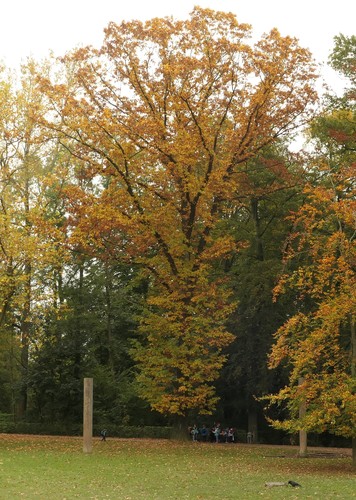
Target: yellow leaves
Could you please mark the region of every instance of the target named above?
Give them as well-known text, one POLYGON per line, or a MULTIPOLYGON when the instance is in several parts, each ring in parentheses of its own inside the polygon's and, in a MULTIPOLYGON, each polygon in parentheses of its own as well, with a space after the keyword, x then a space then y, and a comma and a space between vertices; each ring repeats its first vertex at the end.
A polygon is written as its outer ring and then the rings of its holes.
MULTIPOLYGON (((288 430, 295 430, 299 427, 309 431, 323 432, 325 430, 345 436, 350 436, 354 433, 355 423, 356 397, 350 372, 350 365, 349 354, 343 346, 345 333, 350 330, 353 312, 356 306, 356 296, 352 294, 332 294, 319 303, 316 309, 308 314, 298 314, 289 319, 278 331, 275 336, 277 340, 272 349, 269 360, 269 368, 275 368, 283 361, 287 361, 291 365, 290 387, 280 391, 275 395, 268 397, 271 404, 286 403, 291 414, 285 422, 272 422, 276 427, 288 430), (307 401, 307 411, 306 416, 302 421, 298 420, 298 408, 301 401, 307 401), (302 386, 297 385, 300 376, 304 376, 304 382, 302 386)), ((326 267, 330 262, 326 259, 326 267)))
POLYGON ((351 379, 339 370, 334 373, 328 374, 323 373, 306 376, 302 385, 295 385, 282 389, 278 394, 267 398, 270 406, 277 405, 286 405, 291 415, 283 421, 270 420, 273 426, 292 432, 302 429, 308 432, 322 432, 327 431, 347 437, 353 436, 355 431, 356 417, 356 395, 352 390, 351 379), (306 414, 300 420, 298 417, 299 407, 302 402, 306 402, 306 414))
MULTIPOLYGON (((80 49, 64 59, 65 69, 74 68, 66 86, 43 81, 41 89, 53 104, 53 121, 47 123, 77 160, 77 167, 74 171, 78 185, 66 189, 66 221, 70 244, 102 256, 108 253, 117 259, 127 259, 141 266, 150 277, 148 310, 141 322, 142 346, 136 344, 135 355, 141 370, 139 377, 143 394, 155 409, 170 413, 183 413, 190 408, 205 412, 215 404, 214 389, 205 384, 215 379, 225 359, 221 351, 234 339, 223 327, 234 306, 231 302, 228 283, 214 277, 213 267, 217 261, 237 251, 235 241, 219 228, 225 204, 238 195, 249 195, 248 189, 235 175, 240 164, 260 153, 261 148, 296 126, 301 116, 307 116, 315 98, 311 90, 313 65, 307 52, 299 48, 295 40, 284 38, 274 31, 253 48, 249 43, 250 26, 238 24, 234 15, 196 7, 188 20, 156 19, 143 23, 136 21, 108 26, 102 50, 80 49)), ((282 166, 276 163, 266 166, 273 175, 281 175, 282 166)))
POLYGON ((203 252, 202 257, 203 260, 210 261, 214 259, 220 258, 226 255, 228 255, 232 252, 236 250, 236 243, 234 239, 227 235, 219 238, 212 242, 212 244, 203 252))
POLYGON ((225 331, 223 324, 230 308, 223 300, 224 293, 219 297, 217 288, 203 279, 195 279, 193 273, 187 281, 182 280, 173 293, 163 292, 150 298, 148 303, 155 308, 147 312, 141 324, 141 332, 145 334, 148 343, 145 347, 137 345, 133 352, 134 358, 139 361, 141 370, 138 376, 142 394, 158 412, 184 414, 187 410, 195 408, 202 413, 210 412, 216 402, 213 386, 206 385, 215 380, 225 360, 221 350, 233 340, 233 336, 225 331), (169 386, 168 394, 163 388, 169 386), (185 288, 190 280, 191 286, 185 288), (220 314, 221 309, 224 314, 220 314))
POLYGON ((182 415, 183 416, 192 408, 199 408, 200 415, 207 415, 211 414, 216 405, 218 398, 212 394, 214 394, 213 388, 205 384, 196 387, 193 393, 185 387, 183 392, 178 389, 176 393, 165 394, 158 399, 160 400, 150 405, 156 410, 164 414, 182 415))
POLYGON ((348 235, 354 234, 352 206, 348 199, 348 180, 346 171, 341 168, 336 175, 325 163, 323 169, 331 182, 307 188, 308 201, 294 217, 299 231, 294 240, 298 243, 297 251, 290 251, 287 261, 304 252, 307 260, 288 276, 284 276, 275 291, 282 293, 290 287, 295 288, 302 308, 305 301, 310 301, 309 312, 303 315, 299 313, 288 320, 276 334, 276 342, 270 356, 270 367, 276 367, 284 360, 291 366, 290 387, 269 398, 271 404, 285 404, 291 415, 285 421, 272 422, 276 427, 294 431, 300 428, 310 431, 321 432, 326 431, 346 436, 354 435, 355 424, 356 398, 352 380, 349 349, 353 317, 356 306, 356 282, 354 270, 355 248, 348 235), (298 418, 299 404, 306 401, 306 415, 302 420, 298 418), (300 388, 297 384, 301 375, 306 380, 300 388), (337 184, 339 193, 334 192, 337 184))

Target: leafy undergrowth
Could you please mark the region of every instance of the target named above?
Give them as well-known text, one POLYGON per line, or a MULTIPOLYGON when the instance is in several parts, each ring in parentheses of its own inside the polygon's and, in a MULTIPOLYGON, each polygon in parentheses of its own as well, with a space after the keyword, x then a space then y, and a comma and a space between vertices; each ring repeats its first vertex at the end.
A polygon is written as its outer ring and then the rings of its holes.
POLYGON ((304 459, 297 458, 297 448, 286 446, 249 446, 241 444, 216 444, 184 443, 162 440, 107 439, 106 443, 94 438, 92 454, 83 454, 81 438, 61 437, 0 435, 0 499, 62 499, 118 499, 122 500, 181 499, 209 500, 216 499, 290 499, 307 498, 326 499, 339 498, 344 500, 356 498, 356 480, 352 467, 349 449, 341 451, 304 459), (290 486, 266 487, 265 482, 285 482, 291 479, 301 484, 302 488, 294 488, 290 486))

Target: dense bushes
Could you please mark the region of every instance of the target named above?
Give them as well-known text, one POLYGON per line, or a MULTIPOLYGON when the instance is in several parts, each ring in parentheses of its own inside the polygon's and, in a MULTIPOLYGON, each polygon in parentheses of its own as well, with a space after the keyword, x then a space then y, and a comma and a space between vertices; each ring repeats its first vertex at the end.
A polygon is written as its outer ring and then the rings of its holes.
MULTIPOLYGON (((82 424, 68 424, 61 422, 48 423, 28 422, 23 421, 15 422, 12 415, 8 414, 0 414, 0 433, 30 434, 45 435, 57 435, 82 436, 82 424)), ((172 427, 156 426, 120 426, 114 425, 106 428, 108 437, 131 438, 140 438, 167 439, 171 438, 172 431, 172 427)), ((100 432, 103 427, 94 424, 93 431, 93 437, 100 436, 100 432)))

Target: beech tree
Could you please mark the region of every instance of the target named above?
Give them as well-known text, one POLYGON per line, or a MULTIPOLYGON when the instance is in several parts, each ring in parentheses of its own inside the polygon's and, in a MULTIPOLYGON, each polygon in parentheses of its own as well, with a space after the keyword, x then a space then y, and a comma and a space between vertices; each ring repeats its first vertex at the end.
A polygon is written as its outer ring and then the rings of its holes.
POLYGON ((97 194, 87 193, 76 185, 66 191, 72 240, 102 255, 106 254, 137 263, 149 281, 147 311, 141 318, 141 340, 134 345, 133 356, 137 363, 140 394, 157 410, 166 414, 184 415, 193 410, 203 413, 211 412, 217 401, 213 385, 225 360, 221 350, 234 339, 224 325, 234 306, 228 281, 211 273, 216 260, 238 250, 238 245, 232 236, 220 230, 222 217, 243 187, 239 174, 241 167, 264 147, 293 132, 310 118, 316 97, 313 87, 315 69, 310 53, 290 37, 281 37, 275 28, 254 45, 249 42, 251 27, 237 22, 234 15, 195 7, 188 20, 181 21, 168 18, 110 24, 105 31, 105 39, 100 51, 89 47, 77 50, 63 58, 65 68, 74 68, 70 83, 54 84, 48 79, 40 78, 40 87, 52 104, 53 114, 47 117, 47 126, 82 163, 82 175, 96 181, 97 194))
MULTIPOLYGON (((351 89, 342 99, 332 100, 333 106, 313 123, 311 133, 315 147, 314 161, 309 165, 309 181, 305 189, 306 202, 294 216, 295 229, 291 236, 285 261, 295 269, 282 277, 276 291, 281 293, 288 287, 295 289, 299 301, 299 310, 276 332, 276 341, 270 356, 270 366, 275 367, 285 362, 291 369, 289 384, 280 390, 278 394, 270 397, 270 401, 288 409, 289 419, 272 421, 276 427, 294 431, 300 429, 317 432, 327 431, 334 434, 353 438, 353 460, 356 465, 356 357, 355 312, 356 308, 355 245, 355 140, 356 123, 355 118, 354 93, 351 89), (298 409, 301 403, 306 405, 306 415, 299 419, 298 409)), ((349 55, 355 62, 355 52, 349 43, 349 55)), ((335 61, 340 47, 338 43, 331 61, 335 61)), ((345 44, 346 38, 340 39, 345 44)))

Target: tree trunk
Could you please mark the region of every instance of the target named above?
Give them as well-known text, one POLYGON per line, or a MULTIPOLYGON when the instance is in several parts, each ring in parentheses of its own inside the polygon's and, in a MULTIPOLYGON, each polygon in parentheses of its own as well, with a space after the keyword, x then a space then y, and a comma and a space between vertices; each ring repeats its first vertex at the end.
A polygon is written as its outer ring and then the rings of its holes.
POLYGON ((248 410, 248 432, 252 434, 252 443, 257 443, 258 441, 258 423, 257 412, 254 410, 248 410))
MULTIPOLYGON (((32 279, 32 267, 30 255, 27 253, 24 262, 24 284, 23 307, 20 325, 21 343, 21 354, 20 358, 21 366, 21 386, 18 398, 16 415, 18 419, 23 419, 26 415, 27 408, 28 374, 29 350, 30 331, 31 321, 32 279)), ((30 194, 29 151, 29 145, 26 143, 24 154, 24 196, 23 201, 24 205, 25 227, 25 234, 28 239, 31 235, 32 225, 29 218, 30 212, 30 194)))
POLYGON ((190 438, 189 431, 189 426, 193 426, 194 422, 189 421, 188 417, 182 416, 175 416, 174 422, 173 423, 172 438, 176 440, 182 441, 186 441, 190 438))
POLYGON ((113 321, 112 300, 112 270, 109 266, 109 264, 105 264, 105 288, 106 310, 106 318, 107 326, 106 331, 105 346, 107 350, 107 361, 110 368, 114 374, 114 362, 112 346, 112 325, 113 321))
MULTIPOLYGON (((354 380, 356 377, 356 336, 355 321, 353 317, 351 317, 351 375, 354 380)), ((352 441, 352 459, 353 467, 356 468, 356 436, 353 436, 352 441)))
POLYGON ((29 346, 30 329, 31 323, 30 319, 31 309, 31 266, 28 262, 25 267, 26 278, 24 300, 21 322, 21 354, 20 358, 21 362, 21 386, 17 401, 16 410, 16 418, 21 419, 25 418, 27 409, 28 370, 29 346))
MULTIPOLYGON (((307 457, 307 434, 305 430, 301 429, 299 432, 299 457, 303 458, 307 457)), ((305 415, 306 411, 306 405, 304 401, 300 404, 299 411, 299 419, 303 419, 305 415)), ((304 380, 303 376, 299 380, 299 385, 303 385, 304 380)))
POLYGON ((255 230, 255 253, 256 259, 262 262, 264 259, 264 253, 262 239, 261 228, 259 214, 258 200, 255 198, 251 198, 251 209, 252 217, 254 222, 255 230))
POLYGON ((77 335, 75 335, 75 342, 74 346, 75 350, 74 355, 74 369, 73 374, 75 379, 79 380, 81 376, 82 350, 82 345, 84 336, 83 333, 83 325, 84 303, 84 299, 83 295, 84 291, 84 266, 81 261, 79 264, 79 274, 78 295, 77 314, 76 321, 76 325, 77 335))

